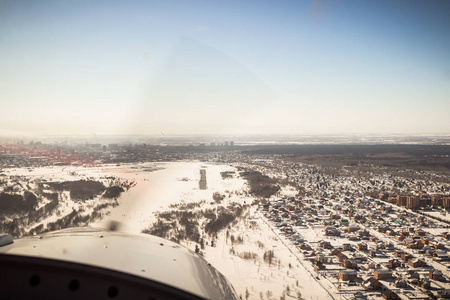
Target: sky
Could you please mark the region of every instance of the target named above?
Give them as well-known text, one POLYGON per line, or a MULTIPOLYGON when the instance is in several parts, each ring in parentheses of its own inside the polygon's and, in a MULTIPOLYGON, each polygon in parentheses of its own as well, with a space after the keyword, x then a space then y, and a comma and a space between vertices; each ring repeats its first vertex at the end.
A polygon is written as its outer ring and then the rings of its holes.
POLYGON ((340 1, 336 0, 292 1, 149 1, 46 1, 0 0, 0 135, 27 135, 170 134, 407 134, 450 134, 450 1, 383 1, 340 1))

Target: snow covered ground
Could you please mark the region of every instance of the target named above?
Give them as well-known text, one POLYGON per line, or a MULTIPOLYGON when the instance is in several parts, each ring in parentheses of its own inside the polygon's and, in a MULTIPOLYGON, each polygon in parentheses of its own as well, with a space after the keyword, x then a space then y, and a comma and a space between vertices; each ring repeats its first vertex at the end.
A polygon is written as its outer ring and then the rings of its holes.
MULTIPOLYGON (((300 297, 306 299, 333 299, 330 295, 333 291, 328 292, 310 272, 306 267, 311 264, 306 262, 297 250, 285 240, 280 239, 271 226, 260 214, 256 212, 256 208, 250 208, 250 218, 243 220, 231 229, 229 234, 243 237, 243 243, 232 243, 230 239, 226 239, 226 230, 220 233, 215 247, 205 246, 204 258, 220 271, 231 281, 237 292, 244 300, 247 290, 251 299, 280 299, 281 295, 288 299, 296 299, 300 297), (270 265, 263 260, 264 252, 271 250, 274 252, 274 260, 270 265), (240 258, 245 252, 257 254, 257 258, 247 259, 240 258)), ((186 246, 193 249, 193 243, 187 243, 186 246)), ((332 287, 328 287, 325 282, 325 287, 331 290, 332 287)))

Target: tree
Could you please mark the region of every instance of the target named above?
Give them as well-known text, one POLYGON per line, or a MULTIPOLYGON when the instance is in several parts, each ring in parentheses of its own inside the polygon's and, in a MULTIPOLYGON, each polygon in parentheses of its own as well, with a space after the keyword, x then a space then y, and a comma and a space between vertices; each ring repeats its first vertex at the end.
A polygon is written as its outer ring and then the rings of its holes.
POLYGON ((274 251, 272 250, 268 250, 267 252, 266 250, 263 256, 264 261, 268 263, 269 263, 270 266, 272 262, 274 257, 274 251))

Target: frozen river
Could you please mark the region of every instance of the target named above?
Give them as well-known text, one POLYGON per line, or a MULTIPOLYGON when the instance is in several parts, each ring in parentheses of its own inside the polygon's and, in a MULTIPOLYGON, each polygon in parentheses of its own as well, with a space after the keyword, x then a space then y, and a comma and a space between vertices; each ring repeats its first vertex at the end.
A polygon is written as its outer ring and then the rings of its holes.
MULTIPOLYGON (((247 200, 242 191, 246 181, 238 176, 235 168, 231 166, 193 161, 181 162, 166 162, 114 165, 105 165, 87 168, 70 166, 66 167, 50 167, 27 169, 29 168, 6 169, 5 173, 10 176, 25 176, 30 183, 36 180, 56 182, 73 181, 83 179, 101 180, 106 177, 112 176, 135 183, 132 187, 121 195, 118 200, 118 206, 109 208, 103 212, 109 214, 102 220, 92 225, 101 225, 106 220, 114 220, 123 223, 121 230, 137 233, 148 227, 155 219, 153 212, 167 209, 170 204, 180 203, 197 202, 204 200, 208 203, 213 201, 213 192, 226 193, 231 196, 224 201, 231 201, 242 202, 247 200), (206 188, 201 190, 199 184, 200 178, 200 170, 204 170, 206 175, 206 188), (223 179, 220 173, 225 171, 235 172, 236 177, 223 179)), ((60 216, 70 213, 74 209, 91 205, 91 201, 82 202, 67 200, 59 204, 60 216)), ((57 214, 39 222, 44 224, 57 219, 57 214)))
POLYGON ((153 212, 166 209, 171 204, 183 202, 185 203, 205 200, 207 203, 213 201, 213 193, 218 192, 222 193, 235 191, 228 200, 239 202, 243 201, 243 197, 239 197, 237 194, 242 192, 245 182, 242 178, 222 179, 221 172, 228 171, 235 171, 235 168, 224 165, 211 164, 199 162, 175 162, 171 163, 144 165, 140 165, 135 169, 124 168, 122 167, 116 169, 112 168, 106 169, 99 171, 108 174, 113 174, 119 177, 136 181, 136 186, 132 188, 121 196, 119 200, 119 206, 111 209, 108 219, 116 220, 123 223, 125 231, 139 232, 150 224, 155 221, 153 212), (200 171, 202 169, 206 171, 206 189, 199 189, 200 171), (152 171, 145 171, 147 168, 156 169, 152 171))

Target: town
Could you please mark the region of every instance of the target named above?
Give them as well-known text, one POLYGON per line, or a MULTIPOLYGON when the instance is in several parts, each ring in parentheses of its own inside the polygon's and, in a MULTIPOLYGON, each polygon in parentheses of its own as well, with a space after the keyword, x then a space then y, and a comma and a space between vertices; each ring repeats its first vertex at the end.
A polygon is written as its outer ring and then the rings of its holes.
MULTIPOLYGON (((29 194, 25 187, 35 181, 17 182, 17 177, 7 178, 7 171, 16 168, 34 168, 48 166, 66 167, 73 166, 86 169, 93 167, 126 165, 130 167, 147 162, 197 161, 230 166, 238 171, 222 172, 223 181, 230 177, 246 179, 245 190, 221 195, 213 190, 216 203, 242 193, 247 199, 251 199, 251 215, 265 223, 276 237, 279 248, 272 253, 276 258, 281 247, 286 247, 331 298, 358 299, 425 299, 450 298, 450 185, 448 173, 449 145, 392 145, 373 146, 349 145, 239 146, 230 141, 211 145, 198 145, 92 144, 65 145, 61 144, 23 143, 2 144, 0 148, 1 176, 3 183, 1 193, 29 194)), ((121 199, 109 200, 102 195, 104 203, 95 214, 95 219, 101 218, 110 207, 121 206, 121 199)), ((199 191, 209 187, 206 169, 200 169, 199 191)), ((83 219, 85 223, 63 222, 65 227, 86 225, 92 218, 92 214, 83 219)), ((21 234, 38 234, 49 230, 40 224, 40 232, 21 230, 21 234)), ((126 185, 118 178, 113 180, 115 185, 126 185)), ((235 222, 230 221, 228 227, 232 233, 235 222)), ((1 219, 5 221, 12 217, 3 213, 1 219)), ((193 232, 201 232, 207 236, 205 230, 200 227, 193 232)), ((268 291, 266 299, 276 299, 268 291)), ((160 215, 170 216, 170 212, 159 212, 160 215)), ((189 219, 186 224, 199 224, 189 219)), ((149 232, 156 234, 157 230, 149 228, 149 232)), ((166 230, 160 236, 168 238, 166 230)), ((191 180, 183 177, 180 182, 191 180)), ((55 209, 60 204, 54 201, 55 209)), ((17 220, 23 218, 13 214, 17 220)))
POLYGON ((331 282, 339 292, 351 294, 358 292, 358 299, 379 295, 386 299, 396 299, 401 296, 405 296, 409 299, 449 298, 448 268, 450 264, 447 251, 450 245, 448 232, 442 230, 448 225, 440 222, 379 200, 367 199, 299 199, 293 197, 266 203, 262 209, 265 217, 279 230, 279 234, 283 236, 293 244, 301 255, 309 260, 316 276, 322 276, 331 282))
MULTIPOLYGON (((402 178, 390 175, 379 176, 377 175, 353 177, 349 171, 340 176, 325 174, 324 169, 314 166, 292 164, 289 168, 285 165, 284 178, 294 182, 300 187, 299 196, 273 200, 261 206, 264 217, 275 229, 278 235, 297 250, 298 254, 309 261, 311 273, 332 285, 338 295, 353 299, 365 299, 372 297, 382 297, 386 299, 415 299, 446 298, 450 297, 450 289, 449 277, 450 259, 448 253, 450 246, 449 221, 447 211, 450 199, 448 184, 402 178)), ((264 167, 271 169, 273 160, 264 167)))

